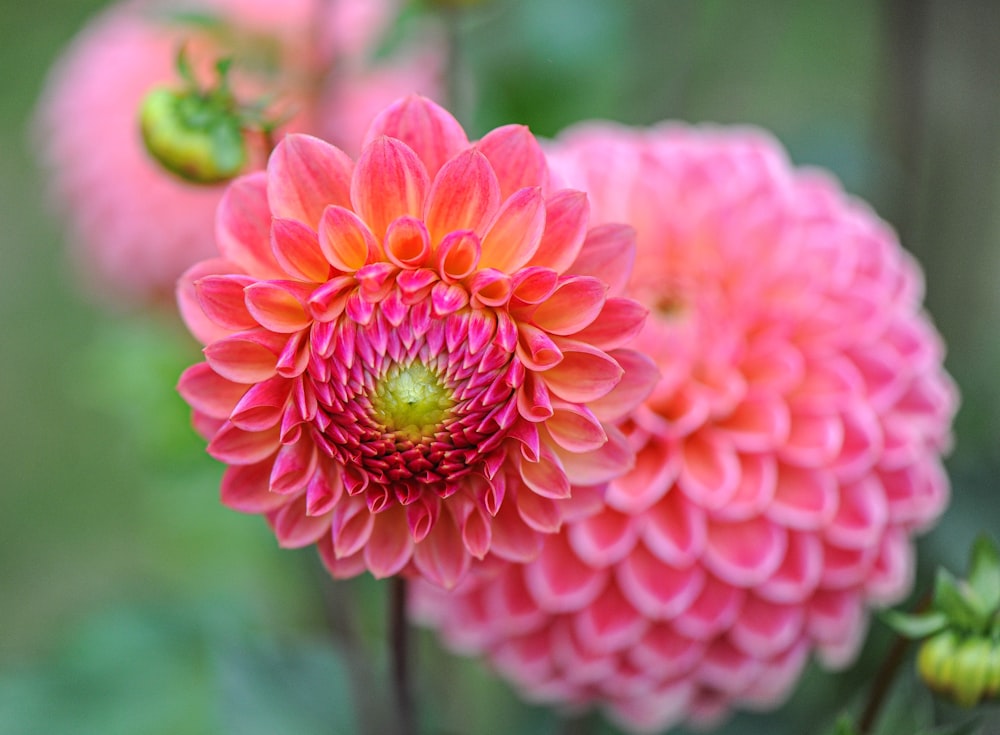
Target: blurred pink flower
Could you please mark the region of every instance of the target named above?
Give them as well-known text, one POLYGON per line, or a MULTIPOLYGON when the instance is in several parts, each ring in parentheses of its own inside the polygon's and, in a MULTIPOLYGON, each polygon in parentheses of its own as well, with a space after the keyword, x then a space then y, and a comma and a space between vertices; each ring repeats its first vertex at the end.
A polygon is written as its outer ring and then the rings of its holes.
POLYGON ((756 130, 661 127, 646 132, 592 124, 569 131, 552 147, 552 168, 591 197, 595 221, 628 221, 638 229, 636 268, 626 291, 652 310, 643 332, 631 345, 652 356, 663 374, 655 391, 623 427, 638 456, 635 469, 610 483, 602 506, 580 507, 558 536, 547 537, 540 558, 527 566, 495 562, 478 567, 451 595, 423 587, 415 597, 419 615, 457 651, 484 655, 530 699, 579 706, 598 703, 630 731, 658 731, 684 719, 710 725, 732 707, 773 708, 788 695, 811 651, 829 668, 850 663, 865 635, 868 607, 898 601, 910 588, 913 565, 911 535, 933 523, 947 503, 948 485, 941 463, 958 397, 942 366, 943 344, 922 309, 922 275, 886 225, 821 172, 793 170, 777 143, 756 130))
MULTIPOLYGON (((216 59, 233 54, 237 58, 234 73, 238 91, 254 96, 280 91, 277 108, 295 113, 283 130, 312 132, 343 146, 360 140, 374 113, 404 93, 420 92, 434 97, 440 90, 441 55, 428 44, 373 65, 368 61, 396 10, 393 0, 193 0, 187 3, 127 2, 112 6, 92 21, 74 41, 50 74, 39 108, 35 136, 52 178, 53 204, 67 224, 73 259, 93 294, 109 304, 140 306, 169 301, 177 278, 191 264, 214 253, 211 224, 225 186, 195 186, 179 180, 151 161, 143 147, 136 120, 141 100, 153 86, 178 83, 173 61, 183 43, 205 78, 216 59), (199 15, 211 22, 193 20, 184 13, 199 15)), ((253 168, 262 166, 267 156, 259 140, 253 157, 253 168)))
POLYGON ((229 465, 222 482, 222 501, 236 510, 266 515, 283 547, 316 543, 334 576, 415 574, 450 587, 486 552, 521 561, 537 556, 542 536, 558 530, 563 510, 631 467, 634 458, 622 433, 610 426, 645 398, 657 375, 649 360, 618 347, 640 331, 646 310, 631 300, 608 295, 609 286, 620 290, 631 268, 634 232, 617 224, 588 230, 588 199, 573 189, 545 193, 548 165, 535 138, 522 126, 499 127, 472 146, 455 118, 426 99, 413 96, 400 101, 376 116, 358 162, 313 136, 289 135, 276 148, 265 171, 233 182, 220 206, 216 237, 223 258, 197 264, 181 279, 180 308, 192 332, 205 344, 206 361, 187 369, 178 384, 214 457, 229 465))

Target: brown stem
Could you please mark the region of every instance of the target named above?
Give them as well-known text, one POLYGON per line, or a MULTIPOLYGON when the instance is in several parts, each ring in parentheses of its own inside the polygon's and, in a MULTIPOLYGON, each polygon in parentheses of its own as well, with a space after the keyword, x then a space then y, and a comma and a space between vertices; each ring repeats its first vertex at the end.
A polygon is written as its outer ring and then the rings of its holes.
POLYGON ((389 635, 392 653, 393 682, 396 696, 399 727, 398 731, 400 735, 416 735, 416 728, 412 692, 412 685, 409 668, 409 631, 406 613, 407 583, 404 577, 394 577, 390 583, 389 635))

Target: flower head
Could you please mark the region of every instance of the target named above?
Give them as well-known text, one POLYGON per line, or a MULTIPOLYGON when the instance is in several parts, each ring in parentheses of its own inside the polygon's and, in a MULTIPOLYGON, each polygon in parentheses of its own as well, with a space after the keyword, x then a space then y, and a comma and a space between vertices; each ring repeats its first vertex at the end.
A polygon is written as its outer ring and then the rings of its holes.
POLYGON ((921 273, 885 224, 820 173, 793 170, 775 142, 755 131, 663 127, 644 132, 599 125, 570 131, 551 151, 552 168, 591 196, 595 221, 626 221, 637 227, 637 262, 627 290, 652 311, 641 335, 631 344, 652 355, 663 377, 652 393, 622 426, 638 456, 634 470, 611 481, 602 505, 579 509, 558 535, 547 537, 538 561, 523 565, 497 562, 483 565, 450 595, 420 589, 420 614, 455 649, 484 655, 530 699, 574 705, 600 704, 629 729, 657 731, 681 720, 712 721, 734 706, 772 707, 788 694, 811 652, 829 667, 850 662, 864 636, 868 606, 898 600, 909 588, 913 563, 910 535, 934 522, 946 503, 948 487, 941 465, 957 396, 942 366, 942 343, 921 309, 921 273))
MULTIPOLYGON (((179 84, 174 62, 182 45, 203 82, 211 81, 216 61, 231 57, 234 92, 244 101, 271 100, 275 116, 289 121, 280 130, 308 131, 343 145, 360 141, 374 113, 402 94, 418 91, 432 96, 438 93, 439 53, 421 46, 417 56, 407 49, 373 67, 367 60, 391 17, 392 0, 286 0, 196 0, 174 3, 139 0, 112 5, 85 28, 53 69, 41 101, 35 135, 52 177, 54 206, 68 224, 73 256, 90 289, 102 300, 123 305, 147 305, 171 298, 177 278, 189 265, 213 254, 212 223, 224 186, 193 186, 161 168, 144 150, 138 119, 142 102, 152 88, 179 84)), ((247 167, 260 169, 267 159, 262 138, 251 135, 247 167)))
POLYGON ((216 458, 230 465, 222 482, 222 500, 235 509, 266 514, 283 546, 317 543, 333 575, 416 573, 449 587, 465 573, 471 558, 493 554, 522 561, 537 555, 543 535, 557 531, 571 494, 577 503, 631 466, 632 454, 623 435, 610 425, 642 400, 656 376, 652 364, 619 346, 640 330, 646 309, 608 291, 624 281, 631 265, 633 232, 617 224, 588 230, 588 199, 573 189, 547 192, 547 163, 534 137, 522 126, 499 127, 473 146, 452 116, 424 98, 408 97, 387 108, 374 121, 358 162, 318 138, 290 134, 277 147, 265 171, 236 180, 221 202, 216 231, 222 258, 195 265, 180 282, 180 306, 190 328, 205 344, 206 361, 187 370, 179 384, 216 458))

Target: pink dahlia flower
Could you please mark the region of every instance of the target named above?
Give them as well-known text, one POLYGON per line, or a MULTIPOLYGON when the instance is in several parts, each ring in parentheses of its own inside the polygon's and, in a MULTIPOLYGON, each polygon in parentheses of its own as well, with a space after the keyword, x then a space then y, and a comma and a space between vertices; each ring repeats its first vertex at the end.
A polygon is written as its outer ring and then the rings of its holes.
POLYGON ((568 132, 553 148, 553 166, 569 183, 588 190, 596 221, 619 220, 638 228, 637 259, 627 292, 652 310, 643 332, 631 344, 654 358, 663 376, 651 395, 622 427, 638 456, 634 470, 610 482, 602 505, 579 507, 558 535, 547 537, 538 561, 525 565, 493 563, 479 567, 449 596, 424 588, 417 597, 419 613, 457 651, 483 654, 530 699, 574 705, 601 704, 628 729, 651 732, 685 719, 709 724, 734 706, 773 708, 789 693, 811 652, 830 668, 850 662, 865 634, 868 606, 898 601, 910 587, 913 562, 911 535, 933 523, 947 502, 948 485, 941 463, 957 398, 942 365, 943 345, 921 308, 921 273, 886 225, 822 174, 793 170, 777 143, 755 131, 664 127, 645 132, 596 125, 568 132))
MULTIPOLYGON (((374 67, 367 61, 392 17, 392 0, 195 0, 182 4, 139 0, 115 5, 94 19, 67 50, 50 75, 40 107, 35 134, 52 178, 54 204, 68 224, 73 258, 92 292, 110 304, 145 305, 169 299, 178 277, 189 265, 213 254, 212 223, 224 186, 193 186, 166 172, 150 159, 142 144, 137 118, 142 98, 155 86, 179 84, 174 61, 182 43, 206 82, 211 81, 210 66, 221 57, 233 55, 236 60, 233 74, 237 91, 251 98, 280 91, 276 104, 279 114, 294 113, 285 129, 312 132, 341 144, 360 140, 374 113, 406 92, 439 93, 440 53, 424 48, 417 55, 406 52, 374 67), (211 22, 192 20, 184 12, 210 18, 211 22)), ((254 168, 262 167, 267 155, 259 142, 252 156, 254 168)))
POLYGON ((180 308, 192 332, 206 344, 206 361, 185 371, 179 385, 215 458, 229 465, 222 482, 222 502, 237 510, 265 514, 282 546, 316 543, 332 575, 416 573, 447 587, 462 577, 472 558, 495 555, 521 561, 537 556, 543 535, 556 532, 571 493, 578 501, 632 466, 633 455, 623 434, 610 425, 637 405, 652 386, 656 371, 648 360, 618 347, 640 331, 646 310, 633 301, 608 294, 626 280, 633 256, 633 231, 619 224, 589 229, 587 196, 571 189, 546 193, 547 163, 534 137, 521 125, 498 128, 473 145, 452 116, 424 98, 409 97, 386 109, 374 120, 358 162, 319 139, 292 133, 279 144, 264 171, 236 180, 221 202, 216 231, 222 258, 197 264, 181 279, 180 308))

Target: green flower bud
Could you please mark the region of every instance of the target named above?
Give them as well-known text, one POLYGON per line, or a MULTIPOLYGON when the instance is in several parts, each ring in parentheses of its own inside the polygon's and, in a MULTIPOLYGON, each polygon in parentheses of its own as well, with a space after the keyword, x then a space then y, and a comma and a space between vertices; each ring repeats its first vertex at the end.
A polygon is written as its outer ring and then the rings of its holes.
POLYGON ((959 637, 952 630, 945 630, 924 641, 918 652, 917 659, 917 671, 929 688, 943 694, 948 694, 952 690, 955 655, 959 642, 959 637))
POLYGON ((970 637, 961 643, 955 656, 955 663, 953 691, 953 700, 962 707, 971 707, 976 705, 984 695, 990 665, 991 653, 993 646, 988 639, 979 637, 970 637))
POLYGON ((148 93, 140 109, 140 126, 146 149, 163 167, 189 182, 209 184, 231 179, 241 171, 247 162, 247 148, 239 116, 232 111, 228 101, 211 95, 203 95, 195 91, 177 92, 164 88, 157 88, 148 93))
POLYGON ((1000 641, 993 640, 991 648, 987 679, 985 687, 986 698, 996 698, 1000 693, 1000 641))

